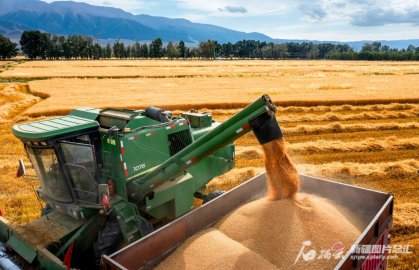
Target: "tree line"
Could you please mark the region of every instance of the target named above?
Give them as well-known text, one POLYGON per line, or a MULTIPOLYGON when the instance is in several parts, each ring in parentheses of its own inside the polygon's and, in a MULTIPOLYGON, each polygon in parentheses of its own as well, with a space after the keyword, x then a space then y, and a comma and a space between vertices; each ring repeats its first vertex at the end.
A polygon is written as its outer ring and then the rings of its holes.
MULTIPOLYGON (((234 43, 229 42, 221 44, 213 40, 201 42, 197 47, 187 47, 183 41, 164 44, 160 37, 148 43, 140 43, 126 44, 119 40, 112 44, 101 45, 91 37, 80 35, 58 35, 37 31, 23 31, 20 40, 20 51, 30 59, 47 59, 51 60, 66 59, 109 59, 114 57, 120 59, 159 58, 203 58, 207 59, 226 58, 253 59, 323 59, 346 60, 408 60, 412 61, 419 60, 419 48, 412 45, 405 49, 393 49, 378 42, 366 43, 359 52, 355 51, 348 44, 341 44, 304 42, 300 43, 292 42, 277 44, 270 42, 263 42, 252 40, 245 40, 234 43)), ((0 57, 4 59, 15 57, 19 52, 17 45, 4 36, 0 35, 0 57)))

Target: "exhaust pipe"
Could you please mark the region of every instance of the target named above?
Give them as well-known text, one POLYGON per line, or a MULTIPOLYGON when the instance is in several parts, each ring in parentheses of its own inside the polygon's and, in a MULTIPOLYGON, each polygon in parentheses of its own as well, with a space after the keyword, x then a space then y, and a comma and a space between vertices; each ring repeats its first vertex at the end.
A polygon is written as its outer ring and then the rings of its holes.
POLYGON ((23 270, 16 262, 11 259, 6 250, 5 246, 1 243, 0 244, 0 269, 9 270, 23 270))

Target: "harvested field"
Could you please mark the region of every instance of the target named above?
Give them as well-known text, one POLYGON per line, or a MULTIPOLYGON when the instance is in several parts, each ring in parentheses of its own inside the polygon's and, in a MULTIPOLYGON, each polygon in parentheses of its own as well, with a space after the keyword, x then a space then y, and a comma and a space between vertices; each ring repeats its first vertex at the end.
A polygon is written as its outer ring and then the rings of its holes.
POLYGON ((334 133, 348 133, 353 132, 372 131, 377 130, 381 131, 392 130, 419 129, 419 122, 398 123, 370 124, 342 124, 337 122, 331 124, 314 126, 310 125, 300 125, 295 127, 289 128, 284 128, 284 133, 287 135, 313 134, 334 133))
MULTIPOLYGON (((389 75, 397 75, 401 76, 418 73, 419 67, 418 63, 403 63, 383 62, 379 63, 362 61, 356 62, 334 61, 316 61, 312 63, 308 61, 294 61, 290 60, 284 61, 249 61, 241 60, 217 62, 189 60, 179 61, 162 60, 158 62, 151 60, 128 60, 122 61, 104 60, 102 61, 57 61, 53 62, 43 61, 23 63, 14 69, 4 73, 0 77, 7 78, 50 78, 65 77, 76 78, 103 77, 107 78, 142 77, 156 77, 160 78, 186 76, 220 77, 264 76, 298 76, 315 77, 338 76, 342 77, 355 76, 368 76, 373 77, 389 75)), ((353 83, 336 83, 331 80, 326 83, 320 84, 313 82, 309 84, 311 88, 321 90, 326 92, 334 89, 343 90, 353 88, 353 83)))
MULTIPOLYGON (((168 78, 156 79, 152 78, 136 79, 56 79, 33 81, 29 83, 31 91, 35 94, 49 97, 26 111, 25 114, 32 116, 61 114, 67 112, 76 106, 105 107, 115 106, 122 108, 141 108, 153 105, 171 109, 187 109, 192 107, 201 108, 207 107, 216 108, 237 108, 245 105, 264 94, 269 94, 271 98, 287 105, 299 104, 303 105, 337 103, 374 103, 403 100, 408 101, 419 99, 419 86, 416 82, 418 76, 410 75, 393 82, 401 89, 397 92, 393 91, 396 86, 387 80, 380 80, 375 83, 373 88, 365 92, 360 90, 366 85, 370 84, 370 78, 360 78, 355 81, 358 85, 353 89, 329 91, 314 90, 307 86, 313 80, 323 81, 324 78, 291 77, 281 78, 271 77, 215 78, 168 78), (180 95, 172 89, 182 89, 182 95, 180 95), (68 98, 67 93, 72 93, 72 99, 68 98), (213 101, 207 98, 213 96, 213 101)), ((345 80, 345 78, 328 78, 326 80, 345 80)), ((353 82, 353 77, 346 79, 353 82)))
MULTIPOLYGON (((372 152, 390 151, 405 150, 415 150, 419 149, 419 138, 399 139, 395 136, 384 138, 379 140, 372 138, 357 142, 333 141, 323 140, 311 141, 300 143, 287 144, 288 153, 295 155, 299 154, 302 155, 333 153, 372 152)), ((262 151, 256 147, 252 146, 245 146, 241 147, 239 146, 236 150, 236 157, 238 160, 247 159, 258 159, 262 157, 262 151)))
POLYGON ((365 164, 346 162, 343 163, 339 162, 334 162, 325 164, 307 165, 300 164, 299 167, 300 171, 309 175, 319 175, 328 176, 332 178, 357 177, 362 176, 372 176, 372 175, 384 177, 389 176, 404 178, 410 175, 417 175, 419 167, 419 161, 416 159, 409 159, 407 160, 402 160, 394 162, 388 162, 365 164))
POLYGON ((372 112, 367 112, 355 114, 347 114, 327 113, 322 115, 318 115, 308 114, 302 116, 296 115, 289 115, 285 117, 278 116, 278 120, 282 123, 297 122, 315 122, 338 121, 363 120, 393 119, 406 118, 414 118, 419 117, 419 109, 414 109, 406 111, 398 112, 393 111, 380 113, 372 112))
POLYGON ((314 141, 312 142, 296 143, 293 144, 288 147, 288 153, 302 154, 323 153, 346 152, 369 152, 403 150, 415 150, 419 149, 419 138, 399 139, 393 135, 392 137, 384 138, 379 140, 372 138, 357 142, 330 141, 322 140, 314 141))
MULTIPOLYGON (((277 115, 284 133, 290 158, 300 172, 359 186, 393 193, 395 197, 395 217, 392 234, 392 244, 415 244, 414 254, 403 255, 398 259, 390 261, 390 269, 419 269, 419 222, 417 218, 419 210, 418 180, 419 160, 418 138, 419 130, 419 64, 414 62, 356 62, 334 61, 128 61, 39 61, 22 63, 7 63, 0 68, 0 79, 31 80, 27 83, 0 83, 0 106, 5 106, 0 124, 0 167, 2 171, 0 190, 0 206, 6 218, 17 224, 27 223, 39 216, 40 208, 32 188, 38 185, 36 180, 15 179, 17 159, 25 156, 22 145, 10 132, 12 125, 17 122, 23 122, 66 113, 74 107, 114 107, 143 108, 151 104, 179 110, 200 109, 210 112, 214 119, 223 121, 229 118, 243 106, 266 92, 279 105, 277 115), (35 80, 42 77, 48 80, 35 80)), ((208 183, 210 190, 227 190, 263 171, 263 151, 253 134, 248 134, 237 141, 236 168, 208 183)), ((247 250, 240 248, 238 252, 249 254, 247 250)))
POLYGON ((22 111, 40 101, 40 98, 32 95, 27 92, 29 92, 27 86, 23 84, 18 84, 14 83, 16 84, 11 84, 7 86, 0 90, 0 122, 6 122, 10 120, 16 113, 22 111))

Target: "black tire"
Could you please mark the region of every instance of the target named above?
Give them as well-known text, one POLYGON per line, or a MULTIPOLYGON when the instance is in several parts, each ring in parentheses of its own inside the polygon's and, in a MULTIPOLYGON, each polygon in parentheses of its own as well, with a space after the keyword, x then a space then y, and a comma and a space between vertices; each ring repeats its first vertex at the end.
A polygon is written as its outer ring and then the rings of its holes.
MULTIPOLYGON (((116 251, 120 248, 120 244, 124 242, 124 238, 118 221, 111 221, 106 224, 106 226, 98 232, 98 236, 96 241, 94 242, 93 247, 96 265, 100 267, 101 259, 101 255, 110 255, 116 251)), ((153 225, 146 219, 140 216, 140 228, 143 236, 147 235, 154 231, 153 225)))
POLYGON ((203 204, 204 204, 220 196, 226 192, 221 190, 217 190, 209 194, 204 196, 203 200, 203 204))
POLYGON ((140 216, 139 218, 140 220, 140 228, 142 232, 143 236, 143 237, 153 232, 154 230, 153 225, 146 219, 140 216))
POLYGON ((94 242, 93 247, 96 265, 99 266, 101 261, 101 255, 110 255, 118 249, 120 244, 124 241, 122 232, 118 221, 111 221, 106 224, 106 226, 98 232, 97 240, 94 242))

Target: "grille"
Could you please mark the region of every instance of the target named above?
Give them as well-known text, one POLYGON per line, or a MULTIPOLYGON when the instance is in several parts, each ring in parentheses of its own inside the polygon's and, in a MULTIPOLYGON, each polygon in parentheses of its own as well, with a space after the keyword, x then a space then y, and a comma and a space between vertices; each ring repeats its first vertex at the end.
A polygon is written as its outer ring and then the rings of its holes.
POLYGON ((174 133, 168 135, 169 147, 171 157, 183 149, 187 146, 192 143, 192 141, 191 134, 189 129, 186 129, 181 131, 174 133))

